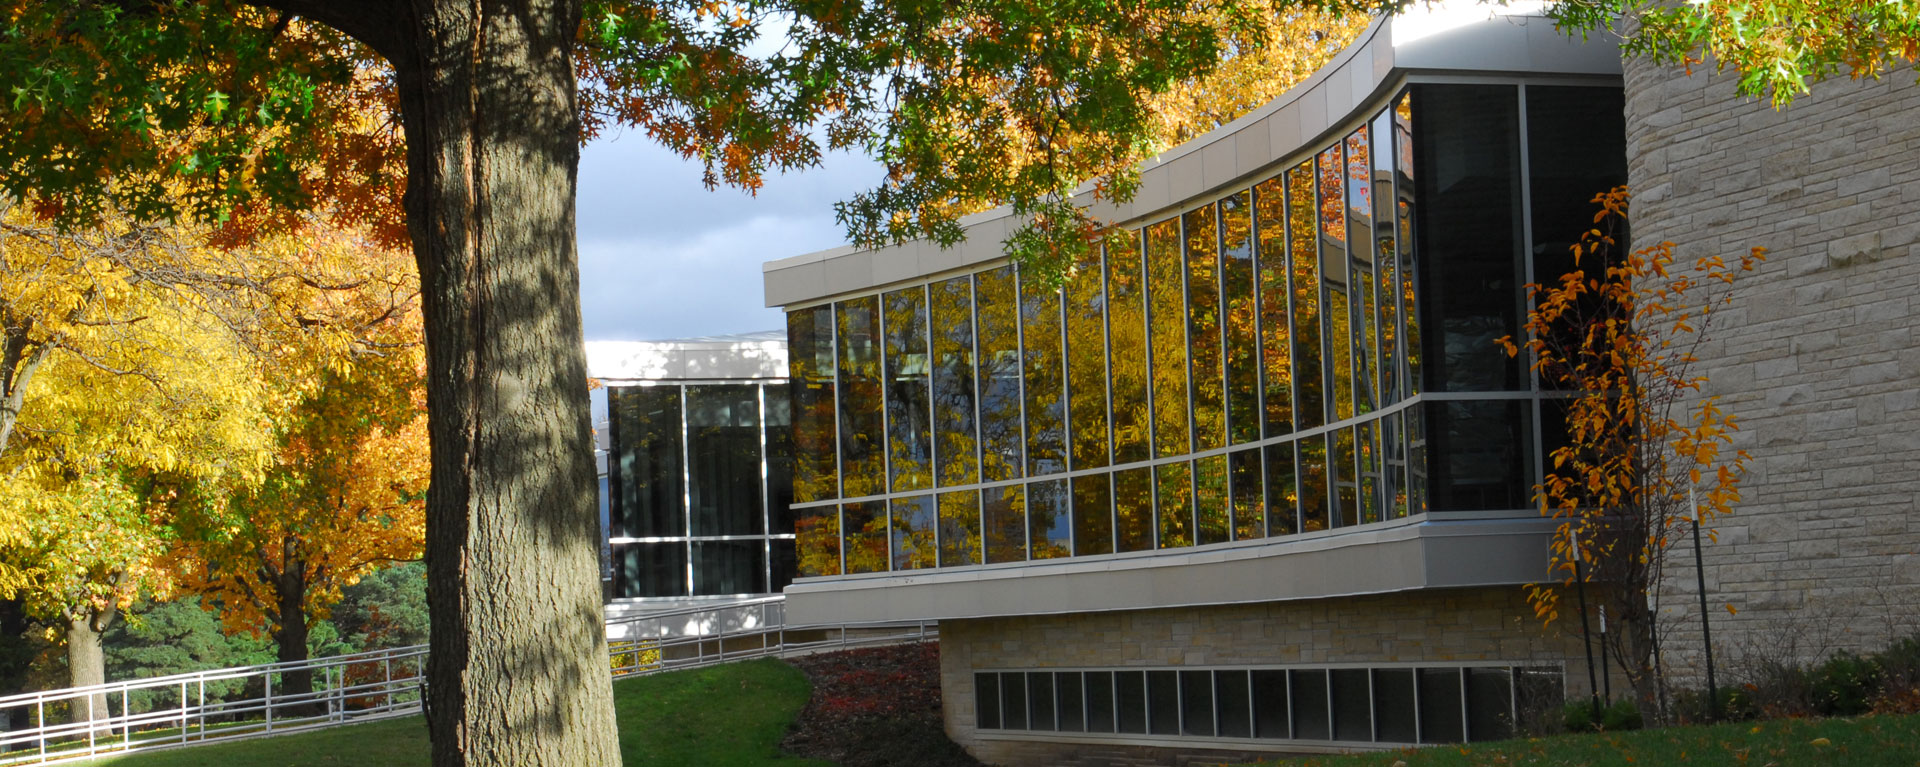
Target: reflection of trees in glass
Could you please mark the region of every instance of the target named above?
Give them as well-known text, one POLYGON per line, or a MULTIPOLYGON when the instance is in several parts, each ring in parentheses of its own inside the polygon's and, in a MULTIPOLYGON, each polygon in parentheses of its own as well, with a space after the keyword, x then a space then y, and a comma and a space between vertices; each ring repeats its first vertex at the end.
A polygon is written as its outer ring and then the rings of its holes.
POLYGON ((1104 278, 1100 253, 1096 249, 1086 261, 1076 265, 1074 277, 1067 283, 1065 301, 1067 345, 1064 352, 1067 364, 1072 465, 1077 469, 1108 466, 1108 447, 1106 317, 1104 278))
POLYGON ((949 567, 980 564, 982 560, 981 542, 980 493, 976 489, 956 492, 941 493, 938 500, 939 528, 939 567, 949 567))
POLYGON ((1025 561, 1027 552, 1025 500, 1022 486, 1016 485, 998 488, 989 488, 982 491, 984 519, 985 560, 988 564, 1025 561))
POLYGON ((1146 263, 1147 273, 1154 454, 1159 457, 1180 455, 1191 451, 1189 417, 1188 367, 1185 320, 1183 266, 1178 219, 1171 219, 1146 228, 1146 263))
POLYGON ((1116 545, 1119 552, 1150 550, 1154 545, 1154 516, 1151 469, 1143 467, 1115 472, 1113 476, 1113 490, 1116 526, 1116 545))
POLYGON ((1300 532, 1312 532, 1327 529, 1329 525, 1329 498, 1327 466, 1327 447, 1328 435, 1317 435, 1297 441, 1297 468, 1298 494, 1300 505, 1300 532))
POLYGON ((1326 289, 1327 371, 1327 379, 1331 385, 1333 412, 1330 417, 1335 421, 1354 418, 1350 313, 1348 295, 1342 286, 1327 282, 1326 289))
POLYGON ((927 304, 925 288, 916 287, 884 294, 885 330, 886 411, 889 458, 890 489, 895 492, 931 488, 931 431, 930 427, 927 304))
POLYGON ((1385 503, 1384 512, 1388 518, 1403 518, 1409 515, 1408 497, 1406 483, 1406 448, 1402 412, 1388 414, 1382 421, 1382 438, 1380 443, 1382 451, 1382 493, 1385 503))
POLYGON ((1324 377, 1321 346, 1321 293, 1318 262, 1319 258, 1314 210, 1315 187, 1311 160, 1286 171, 1287 229, 1289 250, 1291 299, 1293 318, 1293 365, 1295 391, 1293 415, 1296 429, 1303 430, 1325 424, 1324 377))
POLYGON ((1345 139, 1348 205, 1349 233, 1353 239, 1349 244, 1354 338, 1355 415, 1373 412, 1380 404, 1377 375, 1380 368, 1377 305, 1371 201, 1372 185, 1369 131, 1364 125, 1345 139))
POLYGON ((977 482, 979 477, 978 446, 975 430, 975 388, 976 382, 972 280, 965 276, 934 283, 930 288, 932 351, 934 362, 932 372, 932 400, 935 453, 938 463, 938 481, 942 486, 977 482))
POLYGON ((1299 513, 1301 501, 1296 465, 1296 443, 1281 443, 1264 446, 1266 478, 1267 529, 1266 533, 1269 537, 1295 534, 1303 531, 1299 513))
POLYGON ((1157 549, 1193 546, 1194 511, 1192 499, 1192 474, 1189 462, 1183 461, 1154 467, 1158 528, 1157 549))
POLYGON ((835 376, 832 338, 833 322, 831 306, 822 306, 788 312, 789 371, 793 426, 792 430, 793 486, 795 502, 808 502, 838 497, 838 480, 836 472, 835 376))
POLYGON ((1318 154, 1318 183, 1321 238, 1319 242, 1321 276, 1325 311, 1327 382, 1331 396, 1332 411, 1329 418, 1336 421, 1354 417, 1352 328, 1349 302, 1350 286, 1345 248, 1345 224, 1342 186, 1344 178, 1340 144, 1336 144, 1318 154), (1341 218, 1339 222, 1327 221, 1329 215, 1341 218))
POLYGON ((795 529, 799 563, 798 572, 803 577, 812 577, 838 575, 842 572, 839 510, 837 506, 827 505, 796 510, 796 524, 795 529))
POLYGON ((884 428, 878 330, 878 298, 868 296, 836 303, 836 358, 838 370, 839 436, 843 498, 876 495, 884 491, 883 456, 884 428))
POLYGON ((1262 346, 1258 334, 1251 192, 1243 191, 1220 200, 1219 207, 1221 242, 1221 277, 1224 306, 1225 390, 1230 445, 1259 440, 1261 433, 1261 415, 1259 411, 1259 377, 1262 346))
POLYGON ((1410 514, 1424 514, 1428 509, 1428 476, 1425 407, 1415 407, 1403 411, 1404 424, 1407 435, 1408 455, 1407 461, 1408 473, 1408 506, 1410 514))
POLYGON ((1195 541, 1201 545, 1223 542, 1231 539, 1228 510, 1228 460, 1225 454, 1201 457, 1194 461, 1195 516, 1196 520, 1195 541))
POLYGON ((1358 424, 1356 430, 1359 479, 1358 490, 1359 494, 1358 511, 1360 523, 1376 522, 1381 519, 1379 494, 1381 490, 1379 481, 1380 473, 1380 421, 1376 419, 1358 424))
POLYGON ((1062 313, 1061 291, 1043 289, 1022 279, 1020 286, 1023 354, 1026 433, 1025 446, 1028 477, 1061 472, 1066 470, 1064 366, 1062 351, 1062 313))
POLYGON ((1111 485, 1111 475, 1103 473, 1073 477, 1072 485, 1074 556, 1105 554, 1113 553, 1113 511, 1111 485))
POLYGON ((1187 290, 1187 331, 1192 380, 1194 450, 1216 449, 1225 445, 1225 399, 1221 344, 1219 278, 1219 233, 1216 225, 1214 205, 1183 214, 1187 290))
POLYGON ((887 508, 885 501, 868 501, 843 504, 842 510, 844 527, 846 571, 850 574, 888 571, 889 561, 887 508))
MULTIPOLYGON (((1413 228, 1414 207, 1418 202, 1413 181, 1415 170, 1412 134, 1412 99, 1410 93, 1402 96, 1392 111, 1393 131, 1396 149, 1394 178, 1400 309, 1404 330, 1405 384, 1407 397, 1418 395, 1423 389, 1422 311, 1419 286, 1420 280, 1413 228)), ((1424 514, 1427 510, 1427 475, 1426 423, 1424 408, 1404 410, 1403 423, 1407 448, 1407 509, 1410 514, 1424 514)))
POLYGON ((1150 457, 1145 280, 1137 231, 1127 247, 1107 250, 1109 325, 1111 349, 1111 384, 1113 431, 1113 462, 1121 464, 1144 460, 1150 457))
POLYGON ((1032 559, 1047 559, 1070 556, 1071 519, 1066 479, 1029 483, 1026 489, 1028 497, 1029 535, 1032 559))
POLYGON ((977 388, 980 404, 979 426, 982 446, 982 479, 987 482, 1022 477, 1021 367, 1018 331, 1018 306, 1013 266, 1004 267, 975 274, 975 300, 979 357, 977 388))
POLYGON ((892 519, 891 543, 892 549, 891 563, 893 571, 936 567, 935 528, 936 511, 934 495, 922 495, 906 498, 891 499, 890 504, 892 519))
POLYGON ((1230 504, 1230 522, 1234 541, 1265 537, 1267 505, 1260 448, 1252 448, 1228 454, 1231 493, 1230 504))
POLYGON ((1258 238, 1258 282, 1261 384, 1262 388, 1264 437, 1276 437, 1294 432, 1293 377, 1291 337, 1292 312, 1290 300, 1286 194, 1283 178, 1275 177, 1256 186, 1253 191, 1253 216, 1258 238))
POLYGON ((1333 453, 1329 462, 1328 473, 1330 486, 1334 489, 1334 505, 1332 517, 1336 526, 1351 526, 1359 523, 1354 429, 1350 426, 1335 430, 1330 436, 1333 444, 1333 453))
POLYGON ((686 422, 691 534, 697 536, 734 535, 758 535, 764 533, 761 486, 759 402, 757 386, 747 385, 693 385, 685 387, 686 422))
POLYGON ((1391 163, 1395 153, 1390 143, 1394 134, 1390 112, 1383 112, 1373 121, 1370 135, 1374 140, 1371 175, 1374 229, 1373 258, 1378 276, 1381 400, 1382 407, 1400 401, 1403 397, 1399 311, 1401 289, 1398 265, 1396 206, 1391 163))

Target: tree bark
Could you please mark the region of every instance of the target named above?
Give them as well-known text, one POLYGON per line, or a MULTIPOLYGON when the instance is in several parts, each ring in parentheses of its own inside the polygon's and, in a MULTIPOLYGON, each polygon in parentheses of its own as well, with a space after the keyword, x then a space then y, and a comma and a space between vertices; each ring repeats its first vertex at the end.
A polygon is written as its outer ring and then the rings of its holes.
POLYGON ((428 358, 428 401, 433 477, 428 497, 427 559, 432 626, 427 715, 435 766, 614 765, 620 763, 597 578, 597 514, 578 293, 574 211, 579 134, 572 46, 580 12, 578 0, 475 0, 412 4, 405 50, 384 51, 396 66, 409 154, 408 225, 422 279, 428 358))
MULTIPOLYGON (((69 614, 66 636, 71 686, 80 687, 105 684, 106 680, 105 663, 102 637, 114 618, 115 610, 110 607, 103 609, 83 609, 79 614, 69 614)), ((76 723, 109 719, 108 698, 105 693, 98 693, 91 696, 73 699, 70 721, 76 723)))
MULTIPOLYGON (((272 633, 277 646, 277 661, 285 663, 309 660, 308 643, 309 627, 305 607, 304 567, 298 562, 288 561, 282 575, 274 583, 278 620, 272 633)), ((289 697, 309 695, 313 692, 313 675, 310 667, 283 671, 275 692, 289 697)), ((301 715, 318 715, 323 712, 322 706, 317 703, 300 706, 293 710, 301 715)))
POLYGON ((427 352, 432 478, 427 501, 427 558, 431 625, 427 712, 434 767, 619 764, 597 563, 598 533, 584 350, 579 309, 574 207, 580 132, 573 53, 582 0, 245 0, 328 24, 370 46, 396 69, 408 153, 407 224, 421 276, 427 352))

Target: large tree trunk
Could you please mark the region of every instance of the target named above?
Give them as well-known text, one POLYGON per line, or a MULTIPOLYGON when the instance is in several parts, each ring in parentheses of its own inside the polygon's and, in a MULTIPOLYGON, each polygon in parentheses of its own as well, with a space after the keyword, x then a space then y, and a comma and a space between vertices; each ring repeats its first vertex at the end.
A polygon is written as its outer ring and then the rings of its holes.
MULTIPOLYGON (((103 610, 87 609, 78 614, 69 614, 66 636, 71 687, 80 687, 104 684, 107 680, 102 637, 114 618, 115 611, 112 607, 103 610)), ((108 698, 104 692, 72 700, 71 721, 76 723, 109 719, 108 698)))
POLYGON ((411 4, 404 41, 384 51, 397 68, 409 154, 408 223, 422 279, 427 341, 433 478, 428 497, 427 555, 432 626, 427 717, 435 766, 612 765, 619 762, 597 572, 598 534, 583 342, 579 315, 574 213, 579 131, 571 50, 579 15, 579 1, 476 0, 411 4))

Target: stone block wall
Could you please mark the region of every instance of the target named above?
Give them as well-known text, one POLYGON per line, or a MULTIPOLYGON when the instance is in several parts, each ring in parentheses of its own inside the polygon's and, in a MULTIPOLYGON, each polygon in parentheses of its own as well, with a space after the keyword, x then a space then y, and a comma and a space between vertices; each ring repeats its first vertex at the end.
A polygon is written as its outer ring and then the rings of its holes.
POLYGON ((1578 625, 1562 621, 1547 629, 1534 618, 1520 586, 1476 589, 1410 592, 1353 598, 941 621, 942 689, 948 735, 986 763, 1001 765, 1178 765, 1245 761, 1246 752, 1183 748, 1174 749, 984 738, 975 726, 974 671, 996 669, 1050 669, 1346 663, 1512 661, 1543 665, 1565 664, 1568 695, 1583 695, 1587 687, 1578 625))
MULTIPOLYGON (((1870 651, 1920 630, 1920 327, 1920 89, 1911 70, 1876 80, 1823 82, 1783 111, 1734 94, 1733 77, 1685 73, 1630 60, 1625 65, 1627 140, 1636 244, 1674 241, 1680 264, 1709 253, 1734 257, 1755 245, 1771 250, 1759 271, 1743 276, 1731 309, 1721 316, 1702 354, 1709 390, 1744 425, 1735 443, 1752 455, 1741 504, 1718 525, 1719 541, 1706 545, 1706 579, 1721 678, 1736 677, 1745 663, 1772 658, 1814 659, 1835 648, 1870 651)), ((1690 547, 1663 589, 1663 611, 1673 631, 1667 645, 1682 669, 1693 667, 1702 645, 1690 547)))

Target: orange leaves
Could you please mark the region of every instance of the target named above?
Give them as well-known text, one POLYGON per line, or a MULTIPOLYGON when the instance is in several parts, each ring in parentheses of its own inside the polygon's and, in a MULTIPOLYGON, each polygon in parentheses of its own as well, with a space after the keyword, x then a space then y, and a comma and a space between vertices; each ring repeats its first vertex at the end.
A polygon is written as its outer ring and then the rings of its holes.
MULTIPOLYGON (((1733 270, 1724 258, 1709 254, 1684 269, 1675 268, 1673 244, 1665 243, 1617 254, 1612 232, 1625 217, 1628 193, 1621 187, 1594 197, 1601 210, 1573 249, 1576 266, 1552 285, 1529 285, 1533 306, 1524 326, 1525 336, 1497 341, 1511 357, 1526 351, 1546 384, 1571 395, 1564 403, 1567 443, 1551 452, 1551 467, 1535 494, 1543 514, 1559 520, 1550 550, 1552 572, 1571 581, 1576 560, 1584 562, 1590 577, 1616 583, 1644 608, 1646 591, 1657 579, 1667 548, 1680 538, 1668 531, 1694 517, 1691 498, 1698 497, 1702 519, 1732 512, 1746 453, 1729 449, 1739 425, 1706 390, 1708 379, 1694 371, 1699 345, 1711 331, 1716 312, 1728 302, 1733 270)), ((1528 591, 1538 617, 1551 621, 1557 600, 1549 583, 1528 591)), ((1741 257, 1743 269, 1765 255, 1758 248, 1741 257)))

